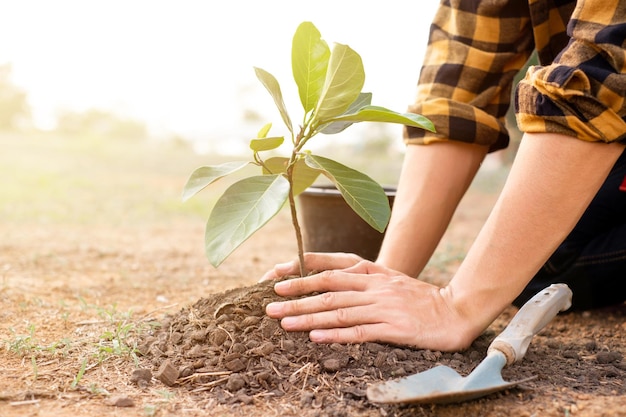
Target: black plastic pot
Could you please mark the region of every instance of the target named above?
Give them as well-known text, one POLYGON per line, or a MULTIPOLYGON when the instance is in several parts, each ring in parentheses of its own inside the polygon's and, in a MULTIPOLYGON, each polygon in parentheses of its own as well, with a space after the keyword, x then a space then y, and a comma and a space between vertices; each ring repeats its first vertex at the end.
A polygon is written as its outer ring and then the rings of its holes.
MULTIPOLYGON (((333 186, 312 186, 298 196, 300 219, 302 229, 304 250, 308 252, 341 252, 354 253, 366 259, 375 260, 380 250, 384 234, 379 232, 370 226, 353 211, 345 201, 338 190, 333 186)), ((395 195, 395 189, 390 187, 384 188, 392 206, 395 195)))

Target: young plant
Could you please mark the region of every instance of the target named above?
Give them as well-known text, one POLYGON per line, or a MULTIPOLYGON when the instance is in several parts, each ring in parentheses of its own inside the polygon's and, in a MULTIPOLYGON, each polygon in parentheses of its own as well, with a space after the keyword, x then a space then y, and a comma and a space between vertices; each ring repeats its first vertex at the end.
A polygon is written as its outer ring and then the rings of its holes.
POLYGON ((280 86, 274 76, 262 69, 254 67, 257 77, 270 94, 288 131, 290 149, 289 156, 283 157, 278 156, 262 157, 268 151, 273 151, 285 143, 285 137, 270 135, 271 123, 265 124, 250 142, 252 161, 228 162, 220 165, 200 167, 192 173, 184 188, 183 197, 185 201, 210 184, 251 164, 261 167, 261 174, 245 178, 231 185, 217 201, 208 219, 205 235, 206 255, 213 266, 218 267, 231 253, 279 212, 285 203, 289 203, 298 249, 302 276, 305 276, 303 257, 304 251, 296 207, 295 197, 314 183, 320 174, 328 178, 336 187, 351 208, 372 227, 382 233, 386 227, 390 216, 389 201, 382 187, 367 175, 328 158, 314 154, 303 147, 317 134, 337 134, 356 122, 377 122, 402 124, 434 131, 432 123, 423 116, 410 113, 398 113, 385 108, 371 105, 372 94, 362 92, 365 76, 361 57, 347 45, 335 44, 331 50, 316 27, 311 22, 302 22, 296 30, 292 44, 292 70, 303 110, 302 121, 296 129, 285 106, 280 86))

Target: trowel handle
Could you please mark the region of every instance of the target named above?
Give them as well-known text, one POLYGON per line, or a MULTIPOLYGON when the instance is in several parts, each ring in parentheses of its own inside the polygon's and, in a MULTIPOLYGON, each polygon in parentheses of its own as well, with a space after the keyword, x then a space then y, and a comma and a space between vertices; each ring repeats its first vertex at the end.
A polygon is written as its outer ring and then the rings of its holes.
POLYGON ((572 292, 566 284, 553 284, 534 296, 524 304, 501 334, 497 336, 488 348, 488 352, 495 350, 503 352, 507 359, 507 365, 520 361, 524 356, 532 338, 550 322, 559 312, 567 310, 571 305, 572 292))

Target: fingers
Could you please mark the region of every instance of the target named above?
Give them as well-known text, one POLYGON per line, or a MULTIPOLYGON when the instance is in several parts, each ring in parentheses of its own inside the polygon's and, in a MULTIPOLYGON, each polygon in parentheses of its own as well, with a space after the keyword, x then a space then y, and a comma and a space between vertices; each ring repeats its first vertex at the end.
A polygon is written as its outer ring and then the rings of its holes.
MULTIPOLYGON (((309 314, 284 317, 281 321, 281 327, 287 331, 309 331, 309 337, 311 341, 319 343, 356 343, 368 341, 394 340, 398 339, 385 317, 384 313, 379 311, 373 305, 359 305, 354 307, 336 308, 331 310, 309 314)), ((406 339, 410 336, 405 331, 402 338, 406 339)))
MULTIPOLYGON (((310 252, 304 254, 305 269, 309 271, 323 271, 333 269, 343 269, 354 265, 363 260, 363 259, 354 254, 344 253, 320 253, 310 252)), ((299 261, 297 259, 289 262, 277 264, 270 270, 263 275, 260 281, 264 281, 281 278, 287 276, 300 274, 299 261)))
MULTIPOLYGON (((348 307, 369 305, 373 302, 369 300, 371 297, 368 293, 360 292, 347 291, 343 292, 327 292, 317 295, 304 298, 281 302, 274 302, 267 305, 266 310, 267 315, 273 318, 284 318, 290 316, 296 316, 339 309, 344 309, 348 307)), ((347 320, 338 320, 342 322, 347 320)))
POLYGON ((279 282, 275 284, 274 289, 277 294, 283 296, 297 296, 320 292, 357 291, 365 291, 374 278, 368 275, 353 273, 348 273, 337 270, 329 270, 318 274, 302 278, 295 278, 279 282))
MULTIPOLYGON (((382 323, 359 325, 346 328, 318 329, 309 332, 309 338, 312 342, 319 343, 358 343, 384 341, 396 343, 395 337, 393 338, 388 335, 387 325, 382 323)), ((399 344, 403 344, 401 341, 399 344)))
POLYGON ((306 268, 310 271, 323 271, 333 269, 342 269, 347 268, 356 264, 363 260, 362 258, 357 255, 349 253, 332 253, 311 252, 304 254, 305 264, 306 268))
POLYGON ((298 261, 289 261, 291 262, 277 264, 271 269, 264 274, 259 281, 260 282, 271 280, 275 280, 284 277, 284 276, 295 275, 299 273, 298 261))

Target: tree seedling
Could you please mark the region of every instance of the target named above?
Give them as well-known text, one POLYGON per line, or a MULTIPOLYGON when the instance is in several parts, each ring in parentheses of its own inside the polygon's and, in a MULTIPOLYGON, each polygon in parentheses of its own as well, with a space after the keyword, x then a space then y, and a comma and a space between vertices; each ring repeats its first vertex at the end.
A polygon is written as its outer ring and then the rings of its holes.
POLYGON ((317 155, 305 149, 305 145, 318 134, 338 134, 354 123, 361 122, 396 123, 434 131, 433 124, 423 116, 411 113, 400 113, 381 107, 371 105, 372 93, 361 92, 366 78, 361 57, 347 45, 336 43, 331 49, 312 22, 303 22, 298 27, 293 37, 291 54, 293 75, 303 110, 302 122, 295 128, 284 103, 280 85, 274 76, 260 68, 254 68, 257 77, 270 94, 288 131, 289 156, 262 156, 269 151, 274 151, 285 143, 285 136, 270 135, 272 123, 265 124, 250 142, 253 160, 228 162, 220 165, 200 167, 193 172, 184 187, 183 202, 214 182, 251 164, 259 166, 261 173, 240 180, 231 185, 215 203, 206 225, 205 238, 206 255, 213 266, 218 267, 232 252, 276 215, 288 201, 297 242, 301 276, 305 275, 303 258, 304 252, 301 230, 298 221, 295 197, 314 183, 320 174, 327 177, 336 187, 351 208, 372 227, 382 233, 387 226, 391 211, 388 199, 382 186, 365 174, 331 159, 317 155))

